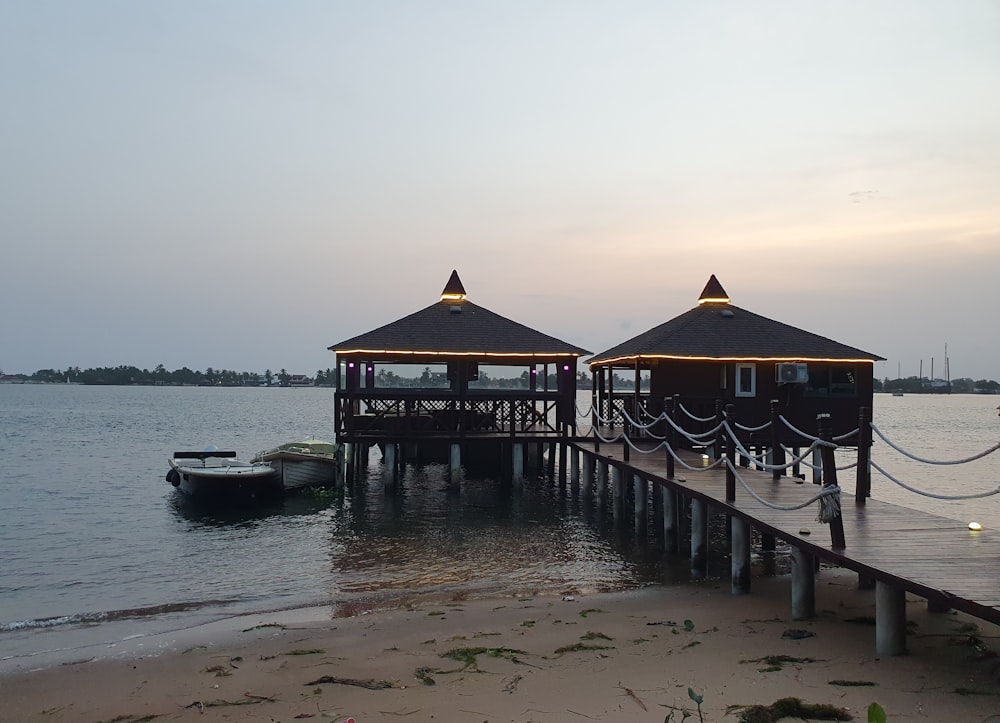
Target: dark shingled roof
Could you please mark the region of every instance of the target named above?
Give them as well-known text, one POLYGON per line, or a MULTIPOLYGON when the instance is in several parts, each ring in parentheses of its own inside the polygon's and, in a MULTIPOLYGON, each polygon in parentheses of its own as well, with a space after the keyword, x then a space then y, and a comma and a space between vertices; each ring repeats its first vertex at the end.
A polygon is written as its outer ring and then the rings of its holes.
MULTIPOLYGON (((728 303, 704 303, 679 316, 594 356, 587 363, 593 365, 624 357, 660 356, 700 358, 745 358, 795 360, 820 359, 860 359, 876 361, 884 359, 879 356, 756 314, 728 303)), ((708 293, 710 298, 726 298, 726 294, 713 275, 702 296, 708 293)))
MULTIPOLYGON (((357 350, 417 352, 501 354, 515 356, 587 355, 591 352, 535 330, 499 315, 467 300, 451 300, 445 299, 414 313, 374 330, 329 346, 333 352, 347 352, 357 350)), ((464 294, 464 288, 454 271, 444 290, 446 294, 464 294)))

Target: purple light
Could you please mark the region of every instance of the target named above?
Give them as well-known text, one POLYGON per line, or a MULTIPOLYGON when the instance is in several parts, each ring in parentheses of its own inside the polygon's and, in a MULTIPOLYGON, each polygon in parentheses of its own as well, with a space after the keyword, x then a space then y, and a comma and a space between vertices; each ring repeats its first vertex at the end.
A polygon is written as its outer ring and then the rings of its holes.
POLYGON ((532 375, 536 375, 537 374, 537 370, 533 369, 532 368, 531 373, 532 375))
POLYGON ((373 371, 373 367, 372 366, 368 366, 367 368, 367 372, 371 372, 373 371))
POLYGON ((564 365, 563 370, 565 371, 569 371, 570 368, 569 365, 564 365))
POLYGON ((347 367, 353 369, 355 365, 353 362, 350 362, 347 367))

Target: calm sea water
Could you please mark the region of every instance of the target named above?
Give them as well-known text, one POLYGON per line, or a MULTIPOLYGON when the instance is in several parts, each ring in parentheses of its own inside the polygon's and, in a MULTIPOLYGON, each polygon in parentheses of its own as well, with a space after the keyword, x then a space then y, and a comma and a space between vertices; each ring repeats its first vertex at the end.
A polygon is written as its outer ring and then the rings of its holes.
MULTIPOLYGON (((544 480, 527 484, 522 494, 509 494, 492 479, 464 479, 460 495, 447 492, 443 467, 409 468, 399 497, 384 497, 376 452, 366 478, 348 494, 297 496, 269 506, 225 513, 192 507, 163 479, 173 450, 201 449, 210 444, 235 449, 241 457, 298 437, 332 437, 333 392, 329 389, 112 387, 0 385, 0 498, 3 507, 0 540, 0 672, 51 664, 55 661, 105 655, 122 643, 241 614, 310 606, 358 605, 422 594, 477 595, 622 589, 686 579, 686 564, 613 530, 605 514, 544 480)), ((996 396, 912 396, 877 396, 874 421, 893 441, 925 458, 962 458, 992 446, 1000 436, 996 396)), ((943 495, 988 490, 1000 485, 1000 453, 961 467, 930 467, 909 462, 879 441, 873 457, 902 481, 943 495)), ((874 497, 958 519, 1000 524, 1000 498, 946 503, 916 496, 875 475, 874 497)))

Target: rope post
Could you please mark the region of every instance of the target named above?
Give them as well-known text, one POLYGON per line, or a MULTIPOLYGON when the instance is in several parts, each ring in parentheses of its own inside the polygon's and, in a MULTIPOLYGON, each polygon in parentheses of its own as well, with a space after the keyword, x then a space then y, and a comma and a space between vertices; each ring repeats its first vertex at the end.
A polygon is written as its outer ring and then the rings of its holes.
MULTIPOLYGON (((734 467, 735 469, 736 444, 736 440, 729 440, 726 445, 726 455, 727 459, 726 472, 726 502, 734 502, 736 498, 736 481, 734 467)), ((734 436, 736 433, 735 426, 736 422, 735 415, 735 404, 727 404, 725 408, 725 415, 734 436)))
POLYGON ((859 416, 855 501, 856 506, 865 506, 867 497, 871 496, 871 469, 870 464, 871 456, 872 434, 871 428, 872 410, 867 407, 860 407, 859 416))
MULTIPOLYGON (((780 449, 779 429, 780 403, 776 398, 770 401, 770 411, 771 449, 772 451, 770 460, 771 464, 776 466, 784 462, 783 455, 780 449)), ((782 474, 782 470, 774 469, 772 472, 772 480, 775 482, 779 481, 782 474)))
MULTIPOLYGON (((724 450, 725 434, 725 430, 720 427, 716 434, 713 444, 714 444, 712 459, 715 460, 721 459, 724 450)), ((714 419, 716 424, 720 424, 724 419, 724 404, 722 400, 716 400, 715 415, 714 419)))
MULTIPOLYGON (((823 441, 830 444, 824 444, 821 449, 822 463, 823 489, 837 487, 837 474, 834 447, 832 441, 831 416, 827 413, 817 415, 818 437, 823 441)), ((834 549, 845 549, 846 545, 842 517, 839 509, 830 521, 831 544, 834 549)))
MULTIPOLYGON (((666 456, 666 478, 673 479, 675 474, 674 461, 672 450, 676 449, 674 427, 668 422, 665 422, 665 437, 667 446, 665 450, 666 456)), ((667 418, 675 421, 676 407, 676 396, 664 398, 664 412, 667 418)))

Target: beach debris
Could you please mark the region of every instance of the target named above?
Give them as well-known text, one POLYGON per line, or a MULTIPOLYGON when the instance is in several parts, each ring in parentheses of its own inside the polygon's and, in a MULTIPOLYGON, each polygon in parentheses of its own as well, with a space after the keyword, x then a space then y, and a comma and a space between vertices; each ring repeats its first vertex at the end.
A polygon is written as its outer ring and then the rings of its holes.
POLYGON ((516 675, 504 686, 503 691, 511 694, 515 692, 517 688, 519 683, 524 677, 520 675, 516 675))
POLYGON ((524 651, 506 648, 467 647, 453 649, 442 654, 441 657, 452 659, 463 664, 463 669, 479 670, 477 658, 480 654, 495 658, 508 659, 515 663, 524 663, 516 656, 528 654, 524 651))
POLYGON ((611 641, 613 638, 599 632, 588 631, 588 632, 581 636, 580 637, 581 640, 592 640, 599 639, 611 641))
POLYGON ((325 649, 294 649, 283 654, 285 655, 292 656, 312 655, 319 654, 323 654, 326 652, 325 649))
POLYGON ((214 673, 216 677, 224 677, 232 675, 231 671, 222 665, 216 665, 207 667, 202 671, 208 673, 214 673))
POLYGON ((784 718, 792 718, 829 721, 850 721, 854 718, 847 710, 827 704, 811 704, 794 697, 781 698, 768 706, 755 705, 745 708, 738 719, 739 723, 774 723, 784 718))
POLYGON ((648 709, 644 702, 639 698, 633 690, 627 687, 621 685, 620 681, 617 686, 622 690, 644 711, 648 711, 648 709))
POLYGON ((428 667, 421 667, 416 670, 414 674, 417 679, 424 685, 431 686, 436 685, 436 682, 431 674, 439 671, 428 667))
POLYGON ((685 619, 683 623, 684 630, 687 632, 693 632, 695 628, 693 621, 689 619, 685 619))
POLYGON ((389 689, 395 687, 391 682, 383 680, 363 680, 348 678, 343 678, 332 676, 323 676, 315 680, 305 683, 304 686, 310 686, 326 684, 332 684, 353 686, 360 687, 371 690, 380 690, 389 689))
POLYGON ((787 629, 782 634, 781 638, 796 640, 814 637, 816 635, 814 632, 802 629, 787 629))
POLYGON ((603 613, 606 612, 600 609, 593 608, 589 608, 579 612, 580 617, 586 618, 589 614, 596 613, 603 613))
POLYGON ((566 595, 561 599, 564 601, 571 602, 575 601, 575 597, 572 595, 566 595))
POLYGON ((271 696, 259 696, 245 693, 246 698, 234 701, 229 701, 220 699, 209 701, 196 701, 181 707, 187 709, 197 708, 200 713, 204 713, 205 708, 232 706, 239 706, 259 704, 265 702, 275 702, 275 698, 271 696))
POLYGON ((278 623, 262 623, 242 630, 242 632, 249 632, 255 630, 266 628, 275 628, 283 630, 285 629, 285 625, 278 623))
POLYGON ((785 655, 770 655, 759 658, 753 659, 745 659, 738 661, 741 663, 766 663, 767 667, 758 669, 758 672, 774 672, 782 670, 785 664, 805 664, 817 662, 817 659, 806 657, 801 658, 785 655))
POLYGON ((537 622, 534 620, 529 620, 522 621, 521 625, 522 627, 526 627, 530 628, 534 626, 537 622))
POLYGON ((835 679, 827 682, 830 685, 845 687, 865 687, 876 686, 879 684, 872 681, 850 680, 835 679))
POLYGON ((677 627, 678 623, 674 621, 666 620, 668 621, 653 621, 645 623, 648 626, 664 626, 677 627))
POLYGON ((614 646, 608 646, 594 645, 583 643, 576 643, 572 645, 561 647, 554 651, 554 652, 557 657, 567 653, 574 652, 597 651, 614 649, 614 646))
POLYGON ((805 536, 809 536, 812 532, 807 528, 800 528, 799 533, 801 535, 805 536))

